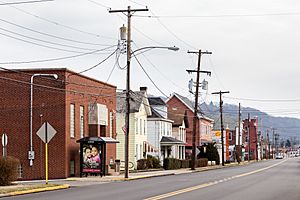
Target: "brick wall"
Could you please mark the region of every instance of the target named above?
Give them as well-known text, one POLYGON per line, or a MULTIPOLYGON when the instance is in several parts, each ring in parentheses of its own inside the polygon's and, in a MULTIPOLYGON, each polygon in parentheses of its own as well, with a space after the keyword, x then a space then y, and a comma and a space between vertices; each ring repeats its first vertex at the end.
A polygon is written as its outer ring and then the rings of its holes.
MULTIPOLYGON (((46 70, 24 70, 23 73, 7 72, 0 72, 0 136, 5 132, 8 136, 8 143, 7 152, 9 156, 17 157, 21 162, 23 169, 23 179, 39 179, 45 177, 45 145, 41 141, 36 134, 42 123, 46 121, 50 123, 58 132, 49 143, 49 178, 62 178, 70 176, 70 160, 75 161, 75 175, 79 175, 79 144, 75 142, 80 138, 80 127, 79 110, 80 106, 84 106, 84 136, 89 136, 88 117, 88 103, 95 102, 105 104, 109 111, 115 112, 116 106, 116 87, 79 75, 74 74, 66 69, 50 69, 46 70), (59 78, 55 81, 53 78, 39 77, 34 78, 33 93, 33 148, 35 152, 35 157, 32 168, 29 165, 28 155, 30 136, 29 132, 30 110, 30 78, 33 73, 53 74, 57 74, 59 78), (70 138, 70 104, 75 104, 75 138, 70 138), (48 86, 48 88, 38 86, 38 84, 48 86)), ((115 145, 112 144, 107 147, 107 163, 111 157, 114 161, 116 152, 115 145)), ((115 122, 113 125, 113 136, 115 139, 115 122)), ((106 133, 109 137, 109 124, 106 128, 106 133)), ((2 147, 0 151, 2 157, 2 147)))

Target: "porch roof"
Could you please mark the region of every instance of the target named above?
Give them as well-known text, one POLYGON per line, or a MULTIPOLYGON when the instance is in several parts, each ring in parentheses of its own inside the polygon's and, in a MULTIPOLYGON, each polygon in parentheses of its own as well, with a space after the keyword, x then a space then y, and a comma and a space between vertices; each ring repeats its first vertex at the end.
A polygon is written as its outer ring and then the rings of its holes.
POLYGON ((163 136, 160 142, 161 144, 170 145, 181 144, 185 144, 184 142, 175 138, 171 137, 163 136))

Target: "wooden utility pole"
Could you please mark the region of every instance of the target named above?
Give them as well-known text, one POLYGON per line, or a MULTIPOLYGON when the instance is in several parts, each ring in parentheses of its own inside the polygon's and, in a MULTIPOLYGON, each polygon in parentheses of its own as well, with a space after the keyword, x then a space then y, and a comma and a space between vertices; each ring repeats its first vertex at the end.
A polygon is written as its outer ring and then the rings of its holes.
MULTIPOLYGON (((196 84, 195 103, 194 108, 193 127, 193 131, 192 144, 192 148, 191 165, 191 170, 195 170, 196 156, 196 128, 198 117, 198 103, 199 89, 199 85, 200 73, 206 73, 211 76, 211 72, 205 71, 200 71, 201 55, 204 54, 212 54, 212 52, 202 52, 200 49, 198 52, 194 51, 188 51, 188 53, 193 53, 198 54, 198 63, 197 70, 185 70, 189 73, 196 72, 197 74, 196 80, 196 84)), ((200 120, 199 122, 199 131, 200 129, 200 120)), ((200 137, 200 130, 199 132, 199 139, 200 137)))
POLYGON ((242 156, 241 147, 241 140, 240 142, 241 133, 240 127, 241 121, 241 104, 239 103, 238 119, 238 135, 237 133, 238 137, 238 146, 237 150, 238 154, 238 164, 241 160, 241 154, 242 156))
POLYGON ((222 151, 222 166, 224 166, 225 165, 224 160, 224 136, 223 131, 224 133, 223 118, 223 107, 222 94, 225 94, 230 92, 228 91, 224 91, 226 92, 219 91, 221 92, 215 92, 211 94, 219 94, 220 98, 220 112, 221 128, 221 135, 222 151))
POLYGON ((248 113, 248 121, 247 125, 248 139, 248 162, 250 162, 250 154, 251 148, 250 147, 251 143, 250 136, 251 138, 250 131, 250 113, 248 113))
POLYGON ((146 11, 150 10, 148 8, 142 9, 132 9, 129 5, 127 10, 109 10, 109 13, 120 13, 118 12, 126 13, 128 19, 127 32, 127 70, 126 89, 126 106, 125 125, 126 130, 125 133, 125 172, 124 177, 127 178, 129 177, 129 170, 128 166, 129 162, 129 129, 130 103, 130 72, 131 52, 131 18, 133 14, 133 13, 141 11, 146 11))

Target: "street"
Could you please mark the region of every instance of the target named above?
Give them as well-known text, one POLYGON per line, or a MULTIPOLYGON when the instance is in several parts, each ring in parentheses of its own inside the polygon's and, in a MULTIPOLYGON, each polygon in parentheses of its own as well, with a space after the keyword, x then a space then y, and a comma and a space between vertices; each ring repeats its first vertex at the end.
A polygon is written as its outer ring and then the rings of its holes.
POLYGON ((166 199, 182 199, 229 200, 235 199, 252 200, 275 200, 279 199, 296 200, 300 199, 300 158, 293 158, 291 159, 285 159, 256 162, 246 165, 202 172, 153 178, 143 179, 131 181, 119 182, 115 182, 104 184, 97 184, 86 186, 73 187, 69 189, 18 196, 13 197, 3 198, 5 200, 11 199, 22 200, 50 200, 65 199, 75 200, 118 199, 126 200, 145 199, 149 200, 166 199))

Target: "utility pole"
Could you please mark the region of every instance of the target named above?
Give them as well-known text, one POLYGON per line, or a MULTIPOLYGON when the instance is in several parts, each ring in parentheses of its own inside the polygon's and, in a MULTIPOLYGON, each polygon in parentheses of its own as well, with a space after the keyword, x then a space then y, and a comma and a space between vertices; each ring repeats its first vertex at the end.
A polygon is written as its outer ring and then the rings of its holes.
POLYGON ((272 135, 273 133, 272 138, 273 136, 272 143, 272 156, 274 160, 275 156, 274 158, 274 153, 275 139, 275 128, 272 128, 272 132, 273 130, 272 135))
POLYGON ((240 139, 241 135, 239 134, 241 134, 240 130, 241 118, 241 104, 239 103, 238 119, 238 135, 237 133, 238 137, 238 146, 237 150, 238 154, 238 164, 241 160, 241 153, 242 155, 241 148, 241 143, 240 139))
POLYGON ((225 94, 230 92, 228 91, 224 91, 226 92, 219 91, 221 92, 215 92, 211 94, 219 94, 220 98, 220 112, 221 128, 221 135, 222 151, 222 166, 226 165, 224 163, 224 136, 223 131, 224 133, 223 118, 223 107, 222 94, 225 94))
POLYGON ((269 131, 267 128, 267 134, 268 148, 268 159, 270 159, 271 147, 269 135, 269 131))
POLYGON ((142 9, 133 9, 132 10, 130 6, 128 6, 127 10, 109 10, 109 13, 120 13, 118 12, 126 13, 128 19, 127 32, 127 69, 126 88, 126 106, 125 125, 126 130, 125 137, 125 172, 124 177, 127 178, 129 177, 129 170, 128 166, 129 162, 129 128, 130 102, 130 72, 131 52, 131 18, 133 14, 133 13, 141 11, 146 11, 150 10, 148 8, 142 9))
MULTIPOLYGON (((191 166, 191 170, 195 170, 196 156, 196 128, 198 116, 198 103, 199 89, 199 85, 200 73, 205 73, 209 75, 211 75, 211 72, 205 71, 200 71, 201 55, 204 54, 212 54, 212 52, 202 52, 200 49, 198 52, 194 51, 188 51, 188 53, 193 53, 198 54, 198 63, 197 70, 185 70, 189 73, 196 72, 197 74, 196 81, 196 85, 195 102, 194 109, 193 126, 193 130, 192 145, 192 149, 191 166)), ((200 129, 200 123, 199 125, 199 131, 200 129)), ((199 137, 200 139, 200 136, 199 137)))
POLYGON ((251 143, 250 140, 251 142, 250 138, 251 134, 250 136, 250 113, 248 113, 248 121, 247 125, 248 139, 248 162, 250 162, 250 154, 251 148, 250 147, 251 143))

